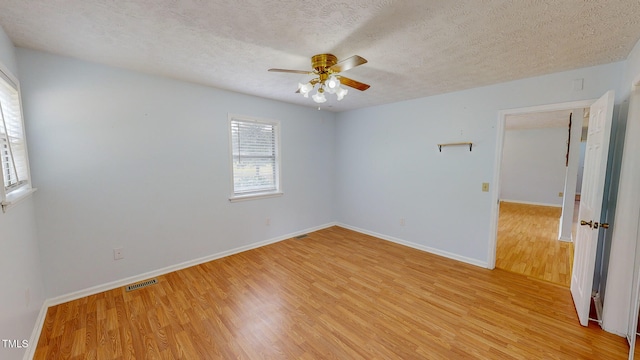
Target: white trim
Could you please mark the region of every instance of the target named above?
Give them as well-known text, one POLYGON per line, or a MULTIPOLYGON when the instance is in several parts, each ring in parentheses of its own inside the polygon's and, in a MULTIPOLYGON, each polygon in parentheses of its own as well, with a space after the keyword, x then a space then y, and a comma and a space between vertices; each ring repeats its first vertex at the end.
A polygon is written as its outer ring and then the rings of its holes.
MULTIPOLYGON (((0 191, 0 198, 3 214, 10 208, 32 194, 36 189, 32 188, 30 166, 28 150, 28 143, 26 133, 26 129, 24 121, 24 112, 22 102, 22 98, 21 87, 17 77, 4 66, 4 64, 0 63, 0 77, 14 87, 17 92, 18 100, 18 105, 20 113, 20 124, 23 136, 22 141, 24 144, 24 153, 26 169, 26 184, 22 185, 19 190, 8 191, 3 185, 0 191)), ((4 174, 0 174, 0 179, 3 179, 4 174)))
POLYGON ((544 112, 562 110, 573 110, 573 109, 590 107, 597 99, 588 99, 590 100, 585 100, 562 103, 544 105, 540 105, 528 107, 502 110, 499 113, 504 116, 509 115, 522 114, 544 112))
POLYGON ((29 345, 26 350, 23 357, 24 360, 28 360, 33 359, 37 345, 44 323, 49 306, 51 306, 47 300, 45 300, 42 305, 39 313, 33 330, 29 340, 29 345))
POLYGON ((527 107, 502 110, 498 112, 497 124, 496 147, 496 153, 494 159, 494 171, 493 176, 494 190, 492 194, 492 198, 490 222, 490 230, 488 242, 487 264, 487 268, 494 269, 495 265, 497 245, 497 235, 499 212, 499 208, 498 204, 500 189, 500 175, 505 132, 505 123, 507 115, 522 114, 561 110, 569 110, 589 107, 598 99, 585 100, 536 106, 527 107))
POLYGON ((454 260, 477 266, 485 268, 487 267, 487 263, 476 259, 466 257, 438 249, 430 247, 393 237, 367 230, 341 223, 336 223, 337 226, 341 227, 364 234, 412 248, 454 260))
MULTIPOLYGON (((639 312, 640 294, 640 212, 637 223, 638 225, 636 231, 636 245, 634 261, 634 266, 631 297, 629 306, 630 311, 629 321, 627 325, 627 332, 626 337, 630 346, 630 354, 634 354, 635 350, 637 337, 636 335, 640 329, 637 325, 639 312)), ((629 359, 633 360, 633 356, 630 355, 629 359)))
POLYGON ((278 197, 284 195, 284 193, 282 192, 272 192, 268 193, 258 193, 254 194, 242 195, 231 196, 229 199, 230 202, 236 202, 256 199, 269 198, 278 197))
POLYGON ((500 189, 500 165, 502 162, 502 156, 504 144, 504 139, 506 120, 505 122, 506 112, 500 111, 498 117, 496 143, 494 161, 493 190, 491 194, 491 208, 487 258, 487 268, 491 270, 495 269, 496 255, 496 246, 498 226, 499 203, 500 189))
POLYGON ((571 242, 573 241, 572 237, 565 237, 561 236, 557 239, 560 241, 567 242, 571 242))
POLYGON ((38 188, 33 188, 24 186, 24 188, 14 191, 6 195, 6 200, 1 202, 2 210, 4 212, 18 204, 33 194, 38 188))
MULTIPOLYGON (((639 329, 637 325, 638 321, 638 310, 640 286, 640 205, 635 201, 625 204, 620 203, 620 193, 619 191, 617 212, 622 211, 627 215, 631 213, 638 213, 636 221, 623 224, 618 221, 620 217, 616 216, 616 221, 620 226, 614 226, 612 237, 612 241, 628 242, 632 245, 626 249, 634 248, 633 267, 628 309, 628 315, 625 334, 630 346, 630 354, 629 359, 633 359, 633 355, 638 345, 636 335, 639 329), (629 228, 633 222, 636 226, 629 228)), ((640 130, 637 126, 640 116, 640 73, 632 84, 632 88, 629 98, 629 103, 627 117, 627 126, 625 136, 623 156, 620 177, 619 189, 623 188, 626 184, 633 183, 629 192, 637 194, 640 188, 637 184, 637 180, 640 175, 640 163, 636 161, 625 162, 626 157, 637 152, 637 140, 634 144, 633 139, 637 139, 640 135, 640 130), (636 181, 627 181, 632 178, 636 181)), ((614 320, 605 322, 603 317, 603 327, 606 331, 615 328, 615 324, 610 324, 614 320)), ((607 285, 607 294, 611 291, 607 285)))
POLYGON ((517 200, 507 199, 501 199, 498 201, 502 202, 515 203, 520 204, 531 205, 540 206, 555 207, 562 208, 562 204, 553 204, 537 202, 533 202, 517 200))
POLYGON ((173 265, 141 274, 84 289, 45 300, 45 305, 48 307, 58 305, 63 303, 117 288, 123 286, 183 269, 243 252, 292 238, 296 236, 321 230, 334 226, 338 226, 361 233, 373 236, 382 239, 451 259, 486 268, 487 263, 479 260, 458 255, 453 253, 422 245, 385 235, 341 223, 333 222, 284 235, 274 238, 214 254, 173 265))
POLYGON ((229 201, 233 202, 238 201, 257 199, 269 197, 279 196, 283 194, 282 179, 282 156, 281 145, 282 141, 281 134, 281 121, 277 120, 244 115, 232 113, 228 113, 228 128, 229 150, 230 182, 231 194, 229 201), (276 153, 275 166, 275 191, 249 195, 235 194, 234 177, 233 154, 233 148, 232 129, 231 124, 234 119, 245 122, 249 122, 259 124, 266 124, 274 126, 275 130, 276 153))
MULTIPOLYGON (((638 226, 636 233, 636 244, 634 262, 634 268, 632 276, 631 292, 629 306, 629 315, 626 334, 621 336, 625 336, 629 345, 629 360, 633 360, 636 346, 637 332, 639 330, 637 325, 638 319, 638 309, 640 285, 640 274, 639 270, 640 252, 640 214, 637 222, 638 226)), ((637 74, 631 84, 631 90, 629 98, 629 104, 627 112, 627 127, 631 119, 631 115, 635 115, 631 112, 634 101, 634 93, 640 90, 640 74, 637 74)), ((625 133, 625 146, 630 133, 628 126, 625 133)), ((603 329, 608 330, 608 324, 605 324, 603 318, 603 329)), ((627 146, 624 147, 623 153, 627 151, 627 146)))
POLYGON ((84 297, 96 294, 150 278, 158 276, 218 259, 271 244, 292 238, 296 236, 324 229, 336 225, 336 223, 328 223, 316 227, 310 228, 284 235, 221 252, 203 257, 191 260, 141 274, 103 284, 55 297, 47 300, 48 306, 53 306, 84 297))
POLYGON ((347 229, 412 248, 484 268, 488 267, 487 263, 479 260, 466 257, 392 237, 337 222, 331 222, 325 224, 255 243, 192 260, 152 271, 88 288, 45 300, 42 306, 31 336, 29 344, 23 359, 32 359, 39 338, 43 327, 47 312, 49 307, 99 293, 144 280, 225 257, 278 242, 292 238, 296 236, 321 230, 334 226, 339 226, 347 229))
POLYGON ((264 246, 285 240, 304 234, 317 231, 337 225, 334 221, 325 224, 262 241, 203 257, 181 263, 141 274, 99 285, 48 299, 44 301, 32 332, 29 344, 23 358, 25 360, 32 359, 45 321, 47 312, 49 307, 57 305, 84 297, 96 294, 150 278, 163 275, 171 272, 194 266, 228 256, 264 246))
POLYGON ((19 89, 19 83, 18 79, 4 64, 0 62, 0 72, 4 74, 7 78, 6 79, 13 83, 14 86, 19 89))

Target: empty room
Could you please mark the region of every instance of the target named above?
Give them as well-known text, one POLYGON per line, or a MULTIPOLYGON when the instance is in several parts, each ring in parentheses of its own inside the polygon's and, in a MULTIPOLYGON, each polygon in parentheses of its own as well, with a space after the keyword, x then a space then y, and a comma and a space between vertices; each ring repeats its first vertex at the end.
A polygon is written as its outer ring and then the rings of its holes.
MULTIPOLYGON (((323 1, 79 1, 4 0, 0 4, 0 146, 3 181, 0 218, 0 270, 4 280, 0 298, 0 359, 376 359, 621 359, 634 358, 640 290, 639 222, 640 210, 640 4, 634 0, 598 1, 323 1), (506 201, 551 206, 549 246, 564 248, 561 271, 552 257, 509 255, 524 272, 502 266, 506 201), (574 114, 548 127, 539 113, 574 114), (512 118, 527 118, 528 132, 511 127, 512 118), (514 185, 536 198, 514 196, 514 185), (554 165, 534 167, 543 156, 554 165), (531 148, 521 146, 535 131, 531 148)), ((528 251, 541 246, 531 232, 545 225, 534 219, 514 226, 508 238, 510 248, 528 251)))

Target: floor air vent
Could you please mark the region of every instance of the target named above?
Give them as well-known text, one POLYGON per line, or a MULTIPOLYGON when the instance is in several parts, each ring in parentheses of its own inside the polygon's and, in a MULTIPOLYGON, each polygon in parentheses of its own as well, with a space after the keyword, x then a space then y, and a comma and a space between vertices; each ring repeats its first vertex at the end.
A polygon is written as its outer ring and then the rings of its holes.
POLYGON ((154 278, 154 279, 147 280, 142 282, 126 286, 126 288, 125 288, 127 292, 135 290, 149 286, 157 283, 157 279, 154 278))
POLYGON ((305 234, 300 235, 293 238, 297 239, 302 239, 307 237, 309 235, 305 234))

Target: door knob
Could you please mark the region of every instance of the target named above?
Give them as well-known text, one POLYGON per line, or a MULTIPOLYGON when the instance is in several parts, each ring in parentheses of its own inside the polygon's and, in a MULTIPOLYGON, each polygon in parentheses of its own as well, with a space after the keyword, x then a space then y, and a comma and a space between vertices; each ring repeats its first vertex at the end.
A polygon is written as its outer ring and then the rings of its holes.
POLYGON ((580 223, 580 225, 585 226, 589 226, 591 229, 593 226, 593 221, 585 222, 587 221, 581 220, 580 223))
POLYGON ((593 226, 594 229, 598 229, 599 226, 603 228, 607 229, 609 228, 609 224, 608 223, 604 223, 600 224, 597 222, 596 221, 593 225, 593 226))

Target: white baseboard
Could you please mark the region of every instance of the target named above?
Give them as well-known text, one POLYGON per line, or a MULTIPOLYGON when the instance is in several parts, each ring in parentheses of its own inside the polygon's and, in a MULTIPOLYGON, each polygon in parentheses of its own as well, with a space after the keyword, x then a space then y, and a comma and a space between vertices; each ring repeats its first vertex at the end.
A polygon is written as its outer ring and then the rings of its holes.
POLYGON ((572 242, 573 241, 571 236, 567 237, 561 236, 557 239, 560 241, 568 242, 572 242))
POLYGON ((304 234, 317 231, 337 225, 334 221, 320 226, 310 228, 247 245, 203 257, 184 262, 130 277, 91 287, 45 300, 42 306, 31 336, 30 345, 24 355, 24 359, 32 359, 37 343, 39 339, 46 316, 47 311, 49 307, 57 305, 84 297, 96 294, 130 284, 169 273, 225 257, 285 240, 304 234))
POLYGON ((605 331, 619 336, 625 338, 627 337, 626 331, 620 329, 612 328, 611 328, 607 326, 603 322, 602 327, 602 329, 605 331))
POLYGON ((487 269, 489 264, 485 261, 481 261, 476 259, 466 257, 438 249, 407 241, 360 228, 341 223, 337 223, 336 225, 341 227, 388 241, 437 255, 462 262, 477 266, 487 269))
POLYGON ((29 340, 29 345, 24 353, 23 360, 31 360, 35 354, 35 350, 37 345, 46 316, 49 305, 47 301, 45 300, 42 305, 39 313, 33 330, 29 340))
POLYGON ((88 288, 48 299, 44 301, 31 336, 30 342, 23 359, 30 359, 33 357, 35 350, 46 316, 47 311, 49 307, 106 291, 151 278, 225 257, 285 240, 300 235, 328 228, 336 225, 344 228, 409 247, 430 253, 466 263, 484 268, 488 266, 486 262, 462 256, 452 253, 381 234, 341 223, 333 222, 270 239, 199 258, 152 271, 88 288))
POLYGON ((214 254, 173 265, 141 274, 99 285, 49 299, 48 298, 49 306, 52 306, 113 289, 119 287, 169 273, 232 255, 278 242, 300 235, 324 229, 337 224, 333 222, 284 235, 263 241, 254 243, 214 254))
POLYGON ((523 201, 519 200, 505 199, 500 199, 500 202, 505 202, 522 204, 529 205, 543 206, 552 207, 557 207, 562 208, 562 204, 554 204, 535 202, 523 201))

